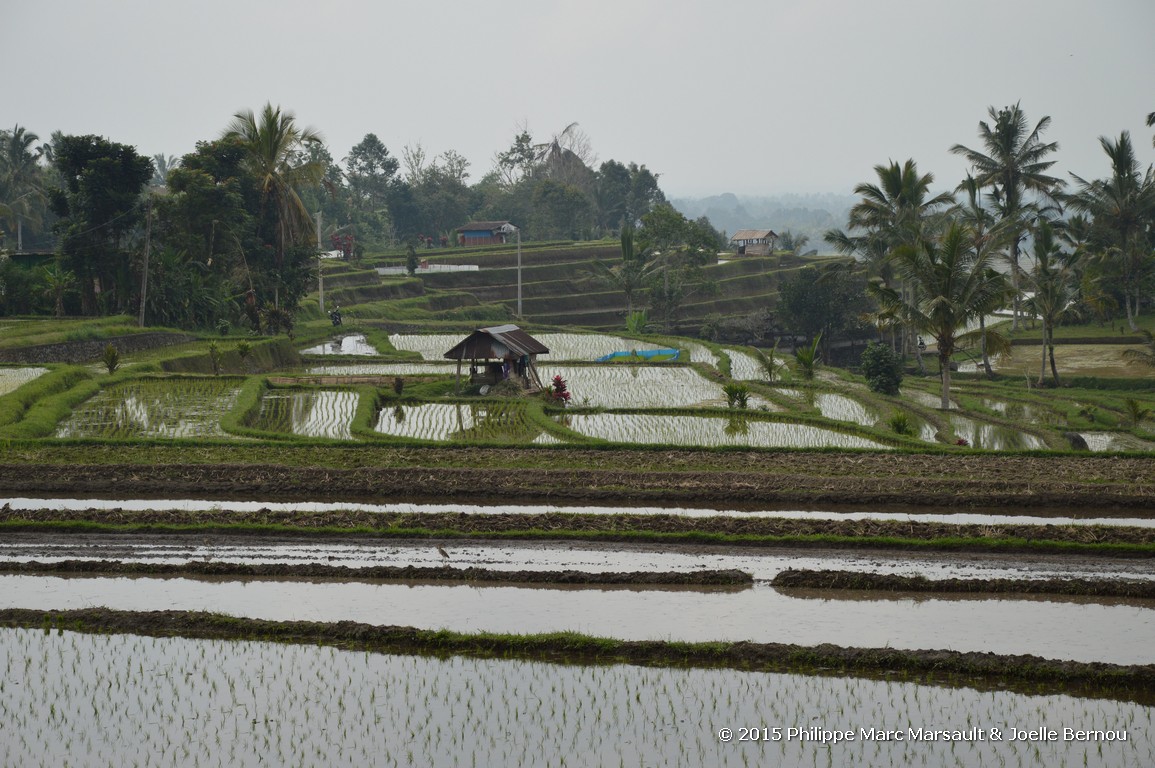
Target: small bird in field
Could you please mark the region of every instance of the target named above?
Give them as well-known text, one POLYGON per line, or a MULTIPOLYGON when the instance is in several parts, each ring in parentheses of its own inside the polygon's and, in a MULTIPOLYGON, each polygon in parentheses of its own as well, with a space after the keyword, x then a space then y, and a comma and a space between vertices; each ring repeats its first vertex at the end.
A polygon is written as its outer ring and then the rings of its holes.
POLYGON ((448 560, 450 557, 446 550, 439 546, 437 550, 440 556, 444 559, 448 560))

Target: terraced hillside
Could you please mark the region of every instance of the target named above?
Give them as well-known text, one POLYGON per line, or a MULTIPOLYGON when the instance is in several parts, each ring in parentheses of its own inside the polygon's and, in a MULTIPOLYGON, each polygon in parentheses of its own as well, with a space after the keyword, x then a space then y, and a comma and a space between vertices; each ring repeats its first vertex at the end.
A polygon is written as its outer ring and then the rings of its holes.
MULTIPOLYGON (((521 280, 522 310, 525 323, 606 330, 622 328, 626 307, 625 297, 601 271, 598 265, 613 266, 621 257, 617 243, 601 243, 522 245, 520 271, 517 250, 512 247, 420 251, 419 256, 435 269, 442 265, 476 265, 477 271, 419 271, 414 278, 407 275, 378 275, 373 269, 329 265, 327 295, 331 300, 364 316, 397 319, 377 302, 404 300, 399 309, 422 312, 455 312, 459 319, 500 320, 516 315, 519 271, 521 280)), ((688 297, 682 311, 678 331, 695 336, 708 316, 741 316, 775 306, 779 283, 807 263, 782 257, 747 257, 719 261, 705 268, 705 283, 688 297)), ((401 266, 403 261, 394 254, 366 261, 375 266, 401 266)), ((635 306, 646 306, 645 291, 635 299, 635 306)))

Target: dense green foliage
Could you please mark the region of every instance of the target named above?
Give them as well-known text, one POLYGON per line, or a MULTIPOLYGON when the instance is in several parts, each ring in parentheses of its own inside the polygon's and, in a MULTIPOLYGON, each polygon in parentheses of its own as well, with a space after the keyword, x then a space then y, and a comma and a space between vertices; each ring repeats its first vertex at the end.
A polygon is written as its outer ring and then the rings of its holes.
POLYGON ((860 366, 870 389, 874 392, 887 395, 897 395, 903 378, 902 362, 889 345, 871 342, 864 351, 861 358, 860 366))

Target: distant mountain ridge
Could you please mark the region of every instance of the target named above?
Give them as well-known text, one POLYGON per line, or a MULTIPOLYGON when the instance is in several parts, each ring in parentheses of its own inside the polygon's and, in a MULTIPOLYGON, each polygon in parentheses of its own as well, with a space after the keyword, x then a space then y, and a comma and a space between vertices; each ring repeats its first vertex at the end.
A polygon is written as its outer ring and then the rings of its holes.
POLYGON ((716 229, 723 230, 729 235, 739 230, 768 228, 780 233, 787 229, 796 235, 807 235, 810 240, 809 247, 825 252, 829 249, 821 237, 828 229, 845 228, 849 210, 859 199, 852 195, 828 193, 800 194, 784 194, 769 196, 753 196, 725 193, 703 198, 677 198, 670 201, 674 208, 692 220, 705 215, 716 229))

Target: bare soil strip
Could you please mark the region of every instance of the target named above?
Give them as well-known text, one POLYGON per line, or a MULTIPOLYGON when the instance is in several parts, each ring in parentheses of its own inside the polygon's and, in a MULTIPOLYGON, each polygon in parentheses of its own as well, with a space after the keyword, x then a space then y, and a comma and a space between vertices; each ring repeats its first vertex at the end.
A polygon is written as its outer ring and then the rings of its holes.
POLYGON ((398 654, 463 655, 492 658, 520 658, 573 663, 599 664, 628 663, 651 666, 720 667, 747 670, 863 675, 981 687, 1010 687, 1038 693, 1049 690, 1144 702, 1155 701, 1155 665, 1126 665, 1050 660, 1034 656, 934 650, 905 651, 887 648, 849 648, 826 644, 812 647, 785 644, 736 642, 688 643, 661 641, 623 641, 565 633, 542 635, 469 634, 357 623, 279 622, 182 611, 136 612, 95 608, 60 612, 25 609, 0 609, 0 626, 67 630, 94 633, 124 633, 158 637, 255 640, 310 645, 329 645, 352 650, 398 654))
POLYGON ((249 564, 207 561, 193 561, 177 564, 104 560, 66 560, 54 562, 0 562, 0 573, 74 575, 207 576, 242 579, 257 578, 337 579, 344 581, 374 581, 387 580, 519 583, 573 585, 655 585, 733 586, 753 584, 752 574, 737 570, 705 570, 690 572, 613 572, 498 570, 473 567, 461 568, 452 567, 386 566, 351 567, 320 564, 249 564))
POLYGON ((786 569, 775 576, 771 583, 773 587, 840 590, 870 590, 904 592, 1043 594, 1080 596, 1155 599, 1155 581, 1143 581, 1119 579, 963 579, 959 578, 929 579, 921 575, 911 576, 831 570, 786 569))
POLYGON ((316 499, 378 502, 384 499, 508 503, 513 501, 732 504, 871 505, 925 505, 953 508, 1075 508, 1087 510, 1155 510, 1155 457, 1019 456, 984 454, 881 454, 841 452, 737 452, 467 448, 439 449, 307 446, 60 446, 21 445, 10 448, 0 469, 0 495, 90 495, 147 498, 180 497, 283 500, 316 499))
POLYGON ((308 512, 259 510, 255 512, 95 509, 82 511, 17 510, 0 506, 0 528, 14 530, 106 532, 223 533, 242 535, 335 535, 374 538, 548 538, 605 541, 660 540, 753 546, 856 547, 1015 552, 1064 551, 1132 557, 1155 557, 1155 528, 1075 525, 990 525, 882 520, 844 520, 722 516, 694 518, 678 515, 650 514, 515 513, 501 514, 435 513, 386 513, 355 511, 308 512))

